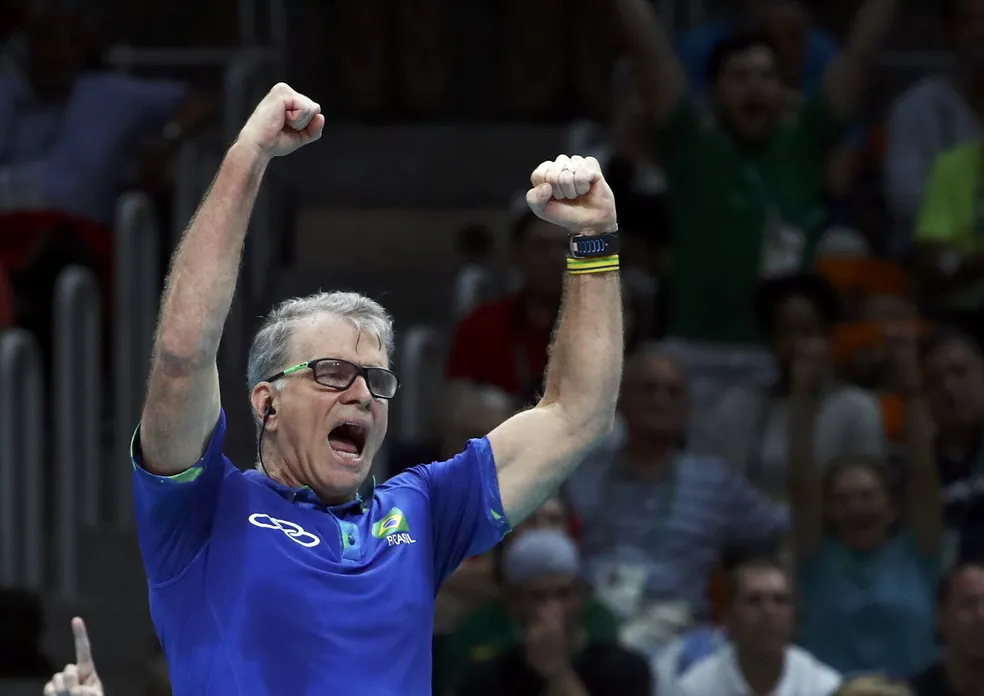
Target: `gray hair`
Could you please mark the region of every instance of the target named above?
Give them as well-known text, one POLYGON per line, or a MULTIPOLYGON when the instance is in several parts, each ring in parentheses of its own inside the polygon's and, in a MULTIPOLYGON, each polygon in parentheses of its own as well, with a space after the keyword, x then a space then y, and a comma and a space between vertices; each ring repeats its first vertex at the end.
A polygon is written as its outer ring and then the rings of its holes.
POLYGON ((378 340, 388 359, 392 357, 394 345, 393 319, 379 303, 359 293, 335 291, 317 293, 304 297, 285 300, 271 310, 264 320, 253 340, 248 356, 247 381, 249 392, 258 384, 268 377, 288 367, 291 336, 295 325, 299 320, 322 314, 334 316, 351 322, 359 331, 371 334, 378 340))

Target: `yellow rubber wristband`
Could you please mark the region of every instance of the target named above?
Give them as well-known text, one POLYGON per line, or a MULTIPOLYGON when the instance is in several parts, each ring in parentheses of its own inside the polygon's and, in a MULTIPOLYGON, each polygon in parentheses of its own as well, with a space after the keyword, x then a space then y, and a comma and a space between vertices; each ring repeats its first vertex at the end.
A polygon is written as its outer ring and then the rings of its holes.
POLYGON ((595 269, 578 270, 574 271, 575 270, 568 271, 568 275, 579 275, 603 273, 616 272, 619 270, 619 266, 609 266, 595 269))
POLYGON ((575 270, 596 268, 605 266, 618 265, 619 261, 618 254, 602 257, 583 259, 567 258, 567 266, 568 270, 575 270))
POLYGON ((614 272, 619 270, 619 258, 617 254, 604 257, 585 259, 567 259, 567 269, 569 274, 574 275, 580 275, 594 273, 601 273, 614 272))

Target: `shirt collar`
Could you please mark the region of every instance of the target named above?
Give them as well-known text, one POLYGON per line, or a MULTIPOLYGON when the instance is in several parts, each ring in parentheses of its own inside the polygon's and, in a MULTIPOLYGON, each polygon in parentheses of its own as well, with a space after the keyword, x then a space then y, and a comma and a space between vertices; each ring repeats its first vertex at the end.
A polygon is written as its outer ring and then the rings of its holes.
MULTIPOLYGON (((726 659, 725 677, 729 682, 730 693, 735 695, 750 696, 754 694, 744 677, 739 666, 736 653, 733 645, 729 643, 725 650, 726 659)), ((785 685, 789 677, 790 655, 790 649, 788 645, 784 651, 784 664, 778 681, 770 696, 785 696, 785 685)))
POLYGON ((251 469, 244 472, 247 478, 269 488, 289 502, 328 510, 334 512, 340 512, 365 511, 369 504, 364 501, 371 501, 375 493, 375 476, 370 476, 368 481, 361 488, 367 492, 365 499, 360 490, 352 501, 333 506, 325 506, 313 489, 307 486, 291 487, 276 481, 264 473, 255 469, 251 469))

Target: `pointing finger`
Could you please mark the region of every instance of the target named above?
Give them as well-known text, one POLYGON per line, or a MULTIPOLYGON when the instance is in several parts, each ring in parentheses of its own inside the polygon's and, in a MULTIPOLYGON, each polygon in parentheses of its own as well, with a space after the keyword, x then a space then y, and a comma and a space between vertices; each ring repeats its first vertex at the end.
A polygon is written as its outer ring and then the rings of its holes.
POLYGON ((84 683, 95 670, 93 663, 90 643, 85 624, 81 618, 75 617, 71 622, 75 645, 76 663, 78 666, 78 678, 84 683))

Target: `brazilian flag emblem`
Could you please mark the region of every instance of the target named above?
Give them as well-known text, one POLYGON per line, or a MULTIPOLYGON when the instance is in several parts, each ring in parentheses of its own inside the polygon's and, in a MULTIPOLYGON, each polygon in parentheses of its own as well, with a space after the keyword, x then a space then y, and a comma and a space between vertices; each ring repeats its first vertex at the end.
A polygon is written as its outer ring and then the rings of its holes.
POLYGON ((396 533, 409 532, 410 530, 404 514, 400 509, 393 507, 383 519, 373 524, 372 529, 372 534, 377 538, 383 538, 396 533))

